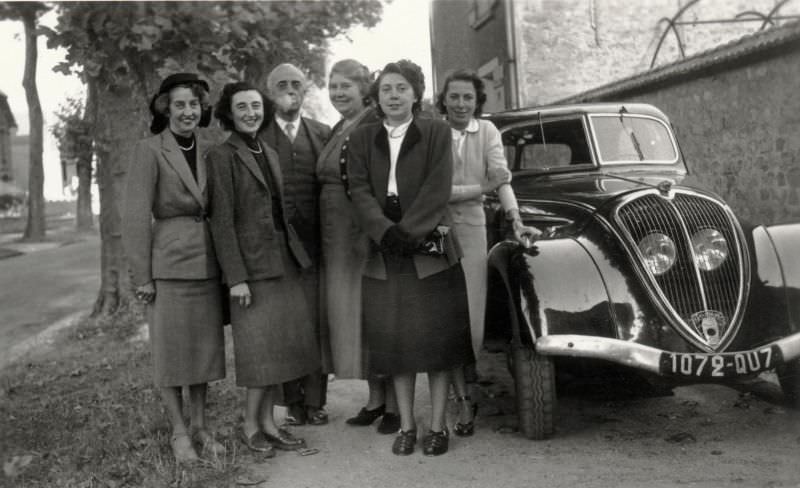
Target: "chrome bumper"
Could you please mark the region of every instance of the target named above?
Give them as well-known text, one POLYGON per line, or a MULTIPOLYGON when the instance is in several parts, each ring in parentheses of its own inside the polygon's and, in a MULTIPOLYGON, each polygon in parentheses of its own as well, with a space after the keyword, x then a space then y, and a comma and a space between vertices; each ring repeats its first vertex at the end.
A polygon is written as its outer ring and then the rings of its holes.
MULTIPOLYGON (((583 335, 553 335, 537 338, 535 345, 536 351, 544 355, 591 358, 605 360, 657 374, 661 373, 660 364, 662 353, 668 353, 668 351, 623 340, 583 335)), ((776 346, 781 350, 783 362, 788 362, 800 357, 800 333, 796 333, 760 347, 776 346)), ((721 351, 724 353, 733 351, 721 351)))

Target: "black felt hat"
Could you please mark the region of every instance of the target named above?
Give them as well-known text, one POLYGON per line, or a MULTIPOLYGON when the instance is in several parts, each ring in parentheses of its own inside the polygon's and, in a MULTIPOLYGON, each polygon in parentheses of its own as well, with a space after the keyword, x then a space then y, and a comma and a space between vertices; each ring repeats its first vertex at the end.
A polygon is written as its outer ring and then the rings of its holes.
MULTIPOLYGON (((161 95, 169 92, 172 88, 182 85, 197 85, 203 88, 207 93, 209 90, 209 86, 207 82, 194 73, 175 73, 166 77, 161 83, 158 91, 151 100, 150 105, 150 111, 153 118, 150 129, 153 134, 159 133, 168 126, 168 118, 155 110, 155 101, 161 95)), ((210 106, 208 110, 203 110, 199 126, 204 127, 209 124, 211 116, 210 106)))

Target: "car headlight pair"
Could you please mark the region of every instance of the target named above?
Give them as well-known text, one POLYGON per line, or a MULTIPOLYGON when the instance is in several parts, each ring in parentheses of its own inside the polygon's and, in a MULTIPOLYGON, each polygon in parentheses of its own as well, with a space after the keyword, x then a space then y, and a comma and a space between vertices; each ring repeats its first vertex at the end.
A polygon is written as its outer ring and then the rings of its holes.
MULTIPOLYGON (((718 268, 729 255, 727 241, 721 233, 714 229, 707 228, 695 232, 691 239, 696 264, 702 271, 712 271, 718 268)), ((675 262, 677 254, 675 244, 671 238, 663 233, 654 232, 644 237, 637 245, 644 259, 644 265, 656 276, 663 274, 671 268, 675 262)))

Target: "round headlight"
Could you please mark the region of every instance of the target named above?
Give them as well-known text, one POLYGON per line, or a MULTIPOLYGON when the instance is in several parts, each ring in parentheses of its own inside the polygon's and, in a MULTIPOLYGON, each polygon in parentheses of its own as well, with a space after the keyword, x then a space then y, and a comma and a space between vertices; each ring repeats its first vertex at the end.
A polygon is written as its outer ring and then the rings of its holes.
POLYGON ((638 243, 638 247, 644 259, 644 265, 655 275, 661 275, 670 269, 675 262, 676 258, 676 248, 674 243, 667 235, 660 233, 651 233, 645 237, 638 243))
POLYGON ((703 229, 692 235, 692 245, 694 252, 696 264, 702 270, 707 271, 711 271, 719 267, 725 260, 729 254, 727 242, 723 235, 718 231, 714 229, 703 229))

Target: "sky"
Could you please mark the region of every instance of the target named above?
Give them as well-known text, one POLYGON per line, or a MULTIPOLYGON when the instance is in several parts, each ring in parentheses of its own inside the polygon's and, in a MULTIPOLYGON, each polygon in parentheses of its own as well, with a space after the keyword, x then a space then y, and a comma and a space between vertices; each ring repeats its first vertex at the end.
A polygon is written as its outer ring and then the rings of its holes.
MULTIPOLYGON (((429 29, 429 0, 394 0, 385 6, 381 22, 376 27, 369 29, 362 27, 354 28, 347 34, 331 41, 329 63, 346 58, 355 58, 373 70, 381 69, 386 63, 404 58, 410 59, 422 67, 426 78, 426 97, 431 99, 434 88, 430 86, 431 74, 431 59, 429 29)), ((62 199, 59 159, 54 140, 47 127, 56 121, 54 114, 68 97, 84 98, 83 84, 75 77, 69 77, 52 71, 52 67, 62 61, 64 56, 63 50, 48 50, 45 41, 40 38, 37 71, 37 83, 45 121, 45 147, 44 152, 45 176, 45 199, 62 199)), ((3 51, 3 71, 0 75, 0 91, 6 94, 18 126, 17 134, 28 134, 27 106, 22 81, 24 68, 25 50, 22 23, 12 21, 0 21, 0 45, 3 51)), ((55 25, 55 16, 52 12, 42 17, 42 24, 51 26, 55 25)), ((326 114, 329 122, 335 121, 336 112, 332 110, 326 114)))

